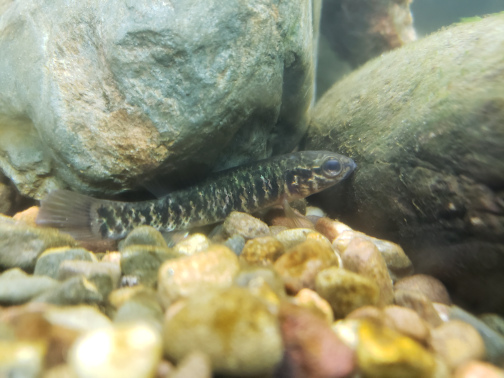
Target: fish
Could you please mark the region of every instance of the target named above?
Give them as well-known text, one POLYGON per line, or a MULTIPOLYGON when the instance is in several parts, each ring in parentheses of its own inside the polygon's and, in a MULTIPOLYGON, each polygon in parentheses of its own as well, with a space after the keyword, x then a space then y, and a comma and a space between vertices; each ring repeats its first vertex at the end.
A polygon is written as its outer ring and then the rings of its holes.
POLYGON ((252 213, 279 205, 287 207, 289 202, 303 198, 328 188, 347 178, 356 168, 355 162, 349 157, 328 151, 302 151, 284 155, 280 155, 221 171, 196 184, 185 189, 177 190, 157 199, 137 202, 127 202, 99 199, 71 191, 59 189, 49 193, 41 202, 36 222, 40 226, 57 228, 79 240, 123 239, 134 228, 144 225, 149 225, 162 232, 181 231, 222 221, 233 211, 252 213))

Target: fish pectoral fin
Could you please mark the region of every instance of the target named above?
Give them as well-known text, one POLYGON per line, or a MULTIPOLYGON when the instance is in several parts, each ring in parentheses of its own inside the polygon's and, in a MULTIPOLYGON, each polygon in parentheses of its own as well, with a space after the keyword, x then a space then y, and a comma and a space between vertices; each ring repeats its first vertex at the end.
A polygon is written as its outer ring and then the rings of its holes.
POLYGON ((293 228, 314 228, 313 223, 306 217, 290 206, 290 205, 286 197, 282 199, 282 204, 284 211, 286 217, 292 222, 293 228))

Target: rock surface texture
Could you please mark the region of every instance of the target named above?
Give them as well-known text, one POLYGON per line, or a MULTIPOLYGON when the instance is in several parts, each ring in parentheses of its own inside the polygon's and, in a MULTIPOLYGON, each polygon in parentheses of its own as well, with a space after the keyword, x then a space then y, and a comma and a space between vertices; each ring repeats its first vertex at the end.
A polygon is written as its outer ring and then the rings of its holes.
POLYGON ((137 186, 138 182, 160 174, 183 178, 190 168, 192 175, 224 168, 293 149, 306 129, 308 111, 312 105, 315 39, 320 1, 287 2, 254 0, 235 3, 183 1, 158 2, 117 0, 106 2, 88 0, 70 5, 65 1, 30 1, 5 3, 0 9, 0 168, 14 183, 21 193, 37 199, 56 187, 69 187, 78 191, 110 195, 137 186))
POLYGON ((449 288, 458 302, 479 310, 504 311, 504 296, 499 288, 504 282, 504 130, 504 60, 501 52, 504 47, 504 15, 495 15, 478 21, 456 25, 373 60, 338 83, 317 103, 304 148, 309 149, 330 149, 352 157, 359 166, 353 177, 353 185, 324 192, 324 197, 341 216, 342 220, 366 233, 397 242, 408 252, 417 272, 425 272, 441 279, 449 288))

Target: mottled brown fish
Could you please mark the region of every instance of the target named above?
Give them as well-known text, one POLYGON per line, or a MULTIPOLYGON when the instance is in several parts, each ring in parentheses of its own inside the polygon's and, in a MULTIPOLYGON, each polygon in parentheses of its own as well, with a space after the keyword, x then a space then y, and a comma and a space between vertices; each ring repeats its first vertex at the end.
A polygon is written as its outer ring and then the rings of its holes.
POLYGON ((353 160, 345 156, 326 151, 304 151, 270 158, 220 172, 196 185, 180 191, 176 191, 156 200, 137 202, 123 202, 97 199, 65 190, 58 190, 51 193, 42 201, 36 224, 51 227, 55 227, 71 234, 78 239, 119 239, 125 237, 133 228, 143 225, 149 225, 163 232, 188 229, 221 221, 233 211, 252 213, 262 209, 277 205, 284 205, 291 201, 303 198, 332 186, 350 175, 356 166, 353 160))

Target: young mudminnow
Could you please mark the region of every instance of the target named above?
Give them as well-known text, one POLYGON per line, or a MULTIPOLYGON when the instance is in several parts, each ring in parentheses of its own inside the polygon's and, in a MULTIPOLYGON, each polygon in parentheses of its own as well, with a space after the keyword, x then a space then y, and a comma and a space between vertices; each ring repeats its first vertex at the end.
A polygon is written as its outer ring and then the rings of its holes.
POLYGON ((97 199, 65 190, 58 190, 51 193, 42 201, 36 224, 51 227, 55 227, 69 233, 78 239, 119 239, 125 237, 133 228, 143 225, 149 225, 163 232, 188 229, 221 221, 233 211, 252 213, 262 209, 277 205, 285 205, 290 201, 303 198, 332 186, 349 176, 356 166, 353 160, 345 156, 326 151, 305 151, 274 157, 219 172, 198 184, 183 190, 173 192, 159 199, 139 202, 123 202, 97 199))

